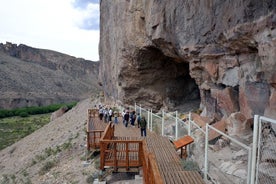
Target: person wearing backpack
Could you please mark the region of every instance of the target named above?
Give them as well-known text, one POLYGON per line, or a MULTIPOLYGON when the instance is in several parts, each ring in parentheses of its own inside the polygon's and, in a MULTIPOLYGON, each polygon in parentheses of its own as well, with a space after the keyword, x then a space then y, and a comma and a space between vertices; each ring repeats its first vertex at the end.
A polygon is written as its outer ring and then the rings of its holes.
POLYGON ((143 138, 143 134, 146 138, 146 130, 147 122, 144 116, 143 115, 140 121, 140 125, 141 135, 143 138))

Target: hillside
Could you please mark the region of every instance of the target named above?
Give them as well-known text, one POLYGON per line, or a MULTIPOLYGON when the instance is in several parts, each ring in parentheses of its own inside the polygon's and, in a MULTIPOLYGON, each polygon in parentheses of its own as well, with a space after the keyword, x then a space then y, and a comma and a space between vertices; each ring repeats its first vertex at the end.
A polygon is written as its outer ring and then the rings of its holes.
POLYGON ((0 183, 50 183, 86 183, 86 179, 92 175, 96 171, 93 165, 91 165, 84 167, 83 163, 85 160, 86 146, 86 135, 85 131, 87 116, 87 109, 93 107, 94 105, 90 98, 82 101, 75 107, 59 118, 51 122, 35 132, 9 147, 6 148, 0 152, 0 183))
POLYGON ((94 94, 98 94, 99 90, 97 82, 98 70, 99 63, 75 57, 49 50, 33 48, 25 45, 21 45, 17 46, 16 44, 7 43, 5 44, 0 44, 0 95, 0 108, 12 108, 28 106, 35 106, 48 105, 54 103, 63 103, 82 100, 89 97, 94 94))

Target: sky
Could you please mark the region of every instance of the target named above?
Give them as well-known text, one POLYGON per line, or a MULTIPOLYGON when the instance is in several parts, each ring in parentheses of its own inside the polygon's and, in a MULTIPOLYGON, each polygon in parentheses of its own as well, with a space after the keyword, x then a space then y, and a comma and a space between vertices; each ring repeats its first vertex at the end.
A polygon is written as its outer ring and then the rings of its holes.
POLYGON ((52 50, 76 57, 94 61, 98 61, 99 59, 98 53, 99 37, 99 0, 0 0, 0 43, 11 42, 15 44, 24 44, 32 47, 52 50))

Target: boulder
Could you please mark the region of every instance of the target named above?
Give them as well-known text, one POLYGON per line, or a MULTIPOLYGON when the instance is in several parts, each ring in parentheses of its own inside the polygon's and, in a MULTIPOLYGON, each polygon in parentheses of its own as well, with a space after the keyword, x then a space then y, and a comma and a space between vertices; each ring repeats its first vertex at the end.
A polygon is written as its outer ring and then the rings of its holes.
POLYGON ((56 111, 51 114, 50 121, 54 121, 56 119, 60 117, 68 111, 68 107, 66 106, 64 106, 62 107, 56 111))
POLYGON ((246 138, 247 136, 252 134, 252 125, 253 121, 246 119, 246 116, 243 114, 239 112, 235 113, 232 113, 226 120, 227 129, 228 131, 228 135, 232 137, 236 137, 236 136, 242 139, 242 138, 246 138))

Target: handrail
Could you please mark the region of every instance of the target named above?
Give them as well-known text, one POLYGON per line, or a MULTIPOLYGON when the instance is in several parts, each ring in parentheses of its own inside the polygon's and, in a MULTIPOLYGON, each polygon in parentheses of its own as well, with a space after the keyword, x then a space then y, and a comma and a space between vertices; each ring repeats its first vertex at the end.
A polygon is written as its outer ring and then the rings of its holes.
POLYGON ((115 170, 119 167, 124 167, 128 170, 131 167, 143 167, 143 175, 144 183, 151 184, 163 184, 164 182, 157 164, 157 162, 154 154, 148 151, 145 140, 116 140, 112 139, 114 136, 114 124, 109 123, 104 131, 102 136, 100 140, 100 168, 102 171, 107 164, 111 164, 115 170), (105 158, 110 154, 110 160, 105 164, 105 158), (134 149, 130 147, 130 144, 137 144, 137 147, 134 149), (138 155, 137 157, 133 157, 133 154, 138 155), (125 149, 120 149, 122 147, 125 149))
POLYGON ((150 173, 149 177, 150 181, 150 183, 155 184, 162 184, 164 183, 162 178, 158 167, 156 162, 155 155, 153 153, 149 153, 149 157, 148 158, 149 164, 148 164, 150 173))
POLYGON ((156 184, 154 183, 162 184, 164 183, 160 173, 160 171, 157 165, 156 159, 154 154, 148 151, 145 140, 143 140, 142 149, 143 152, 142 157, 143 171, 143 175, 144 183, 151 184, 156 184))
POLYGON ((93 131, 89 131, 85 132, 87 133, 87 148, 89 151, 91 147, 92 148, 96 149, 100 147, 100 143, 99 141, 104 131, 102 130, 91 130, 93 131))
POLYGON ((101 140, 101 148, 105 148, 106 149, 102 152, 101 150, 101 163, 100 169, 103 169, 106 164, 107 166, 107 163, 103 162, 102 161, 105 161, 105 157, 110 157, 108 162, 113 166, 116 171, 119 166, 124 167, 125 167, 128 171, 130 167, 138 167, 142 166, 141 154, 142 142, 141 140, 101 140), (134 144, 138 145, 134 148, 133 149, 133 144, 134 144), (133 156, 136 155, 138 156, 133 156))
POLYGON ((105 139, 110 139, 111 140, 114 136, 115 127, 113 123, 111 121, 107 126, 105 130, 104 131, 103 135, 100 141, 104 140, 105 139))

